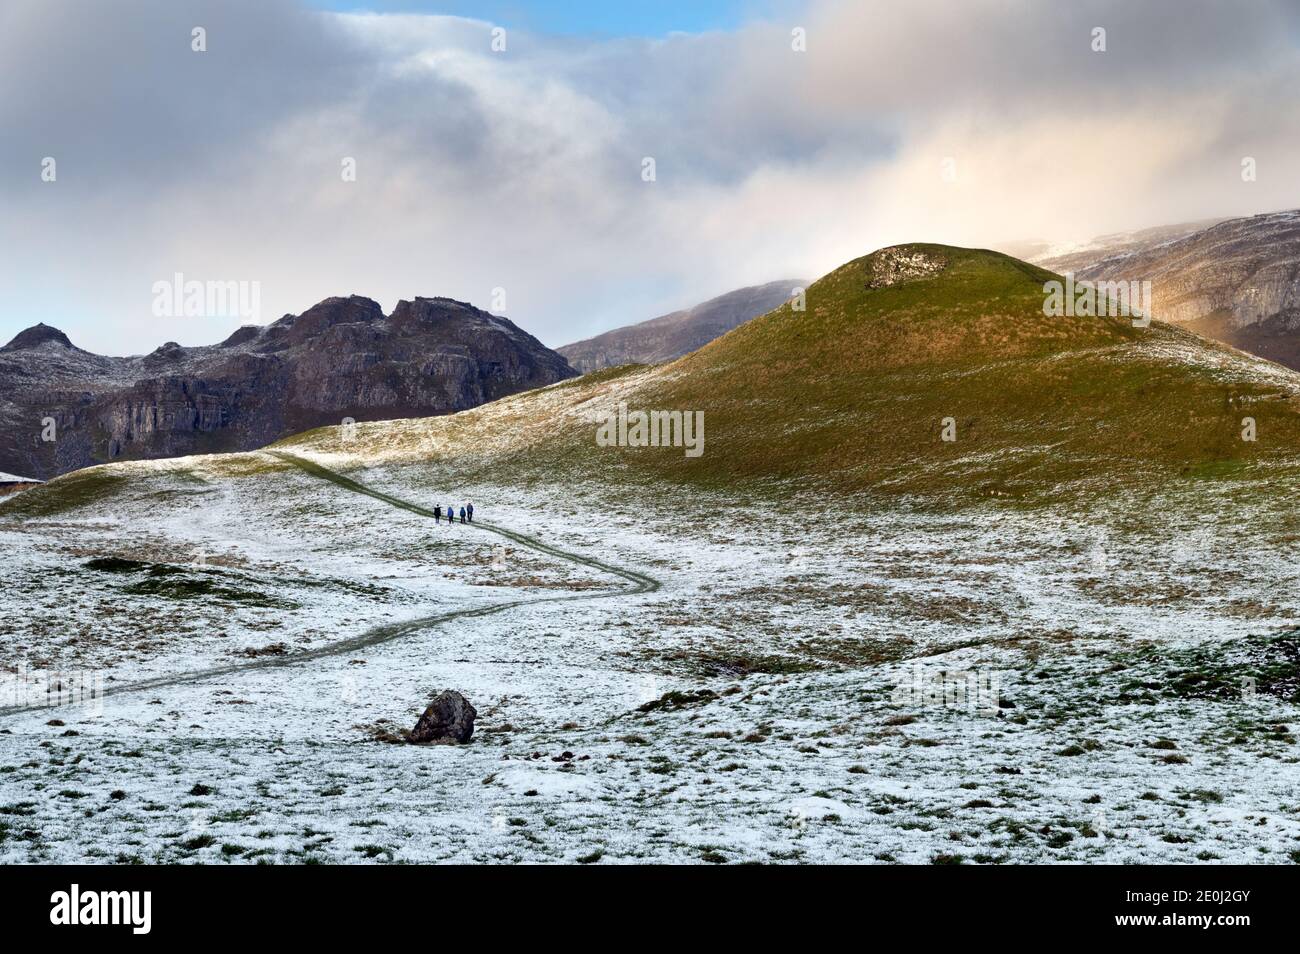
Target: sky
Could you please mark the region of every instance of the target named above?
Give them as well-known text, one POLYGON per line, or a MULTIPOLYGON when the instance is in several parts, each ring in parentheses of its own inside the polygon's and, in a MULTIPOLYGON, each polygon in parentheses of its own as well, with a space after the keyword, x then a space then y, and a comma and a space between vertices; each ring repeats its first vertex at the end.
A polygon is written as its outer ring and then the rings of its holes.
POLYGON ((1288 0, 1077 0, 787 0, 641 3, 391 0, 4 0, 0 23, 0 342, 39 320, 63 329, 79 346, 105 354, 147 353, 166 341, 212 344, 251 320, 264 323, 333 295, 366 294, 389 310, 403 297, 446 295, 500 312, 553 347, 676 309, 747 284, 817 276, 884 245, 916 240, 991 247, 1029 240, 1080 241, 1107 232, 1300 206, 1300 128, 1294 91, 1300 87, 1300 6, 1288 0), (168 314, 157 290, 182 280, 256 286, 258 307, 242 316, 168 314), (205 30, 206 50, 194 50, 193 29, 205 30), (1257 177, 1242 180, 1247 157, 1257 177))
POLYGON ((445 15, 477 19, 544 34, 594 37, 662 37, 674 32, 695 33, 712 30, 732 30, 755 19, 801 8, 802 3, 773 0, 764 4, 739 0, 569 0, 454 0, 447 2, 424 0, 308 0, 311 8, 342 13, 368 13, 445 15))

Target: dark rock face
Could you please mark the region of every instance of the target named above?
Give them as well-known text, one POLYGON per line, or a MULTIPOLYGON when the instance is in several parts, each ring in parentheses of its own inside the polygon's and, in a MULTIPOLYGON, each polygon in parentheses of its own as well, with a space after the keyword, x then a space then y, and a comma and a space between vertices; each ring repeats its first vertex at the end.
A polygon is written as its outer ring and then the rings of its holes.
POLYGON ((433 699, 419 719, 409 736, 409 741, 420 744, 431 743, 462 744, 469 741, 473 733, 476 710, 462 694, 454 690, 444 690, 433 699))
POLYGON ((329 298, 301 314, 286 316, 267 326, 241 328, 219 345, 186 348, 169 341, 147 356, 107 358, 79 350, 59 330, 40 325, 27 329, 0 350, 0 470, 46 478, 77 468, 119 459, 137 459, 254 449, 301 430, 340 423, 344 418, 367 421, 450 413, 575 376, 565 360, 509 321, 447 298, 421 298, 401 302, 389 317, 370 298, 329 298), (54 441, 44 440, 52 422, 54 441))
POLYGON ((557 350, 581 373, 632 363, 651 364, 674 360, 705 345, 743 323, 768 312, 792 298, 795 287, 807 288, 808 282, 801 280, 785 280, 740 289, 723 295, 691 308, 611 331, 590 339, 563 346, 557 350))
POLYGON ((47 342, 51 342, 69 349, 74 346, 64 333, 43 323, 38 324, 22 331, 8 344, 3 347, 0 351, 8 351, 29 350, 37 347, 47 342))
POLYGON ((1300 370, 1300 210, 1224 220, 1173 239, 1160 240, 1157 232, 1149 238, 1101 246, 1092 251, 1038 262, 1054 271, 1075 270, 1077 278, 1098 281, 1151 281, 1153 317, 1174 323, 1249 352, 1300 370))

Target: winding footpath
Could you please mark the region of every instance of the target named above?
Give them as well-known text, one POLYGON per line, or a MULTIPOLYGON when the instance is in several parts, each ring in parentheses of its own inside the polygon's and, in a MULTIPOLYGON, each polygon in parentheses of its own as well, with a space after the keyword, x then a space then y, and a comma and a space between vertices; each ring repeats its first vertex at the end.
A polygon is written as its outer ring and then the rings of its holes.
MULTIPOLYGON (((536 551, 616 576, 630 585, 617 590, 516 599, 470 609, 451 611, 404 622, 375 627, 355 636, 283 657, 269 657, 105 687, 100 694, 106 697, 200 682, 253 670, 291 667, 326 657, 349 654, 459 619, 491 615, 522 606, 551 602, 602 599, 653 592, 660 588, 660 581, 646 574, 566 551, 519 532, 476 521, 468 526, 499 535, 536 551)), ((433 519, 434 514, 430 510, 372 488, 313 462, 286 452, 272 451, 267 453, 312 475, 331 482, 349 491, 373 497, 394 507, 433 519)), ((0 707, 0 716, 70 705, 66 702, 49 702, 0 707)))

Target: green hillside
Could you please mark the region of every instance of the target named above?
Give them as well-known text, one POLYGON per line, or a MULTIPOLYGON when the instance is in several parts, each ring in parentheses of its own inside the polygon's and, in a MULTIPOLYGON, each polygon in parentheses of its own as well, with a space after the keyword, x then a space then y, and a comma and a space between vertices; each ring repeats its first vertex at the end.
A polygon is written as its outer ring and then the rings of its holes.
POLYGON ((808 288, 805 312, 786 304, 667 367, 636 394, 644 407, 701 408, 707 423, 707 453, 695 460, 657 448, 633 450, 643 467, 675 478, 721 485, 744 479, 803 478, 842 488, 1024 496, 1076 481, 1109 483, 1230 473, 1256 462, 1292 461, 1300 447, 1300 421, 1290 373, 1250 362, 1206 340, 1158 323, 1140 330, 1128 318, 1045 317, 1043 282, 1059 277, 999 253, 930 244, 883 250, 844 265, 808 288), (918 257, 938 271, 881 285, 882 257, 918 257), (1255 418, 1258 441, 1242 441, 1242 418, 1255 418), (956 441, 941 440, 945 418, 954 419, 956 441))

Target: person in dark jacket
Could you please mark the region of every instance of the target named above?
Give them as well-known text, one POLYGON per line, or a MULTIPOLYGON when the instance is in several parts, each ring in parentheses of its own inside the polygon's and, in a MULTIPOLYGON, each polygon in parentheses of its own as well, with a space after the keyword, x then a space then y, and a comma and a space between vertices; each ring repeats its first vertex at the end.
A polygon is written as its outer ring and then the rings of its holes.
POLYGON ((453 505, 448 505, 446 512, 447 518, 447 522, 450 524, 454 523, 455 520, 454 509, 453 505))
POLYGON ((460 511, 460 522, 465 525, 466 522, 466 511, 464 506, 461 506, 460 511))
POLYGON ((441 505, 435 505, 433 513, 434 514, 435 522, 441 522, 442 510, 441 505))
POLYGON ((473 521, 474 508, 472 503, 468 503, 466 508, 467 512, 468 521, 471 522, 473 521))

